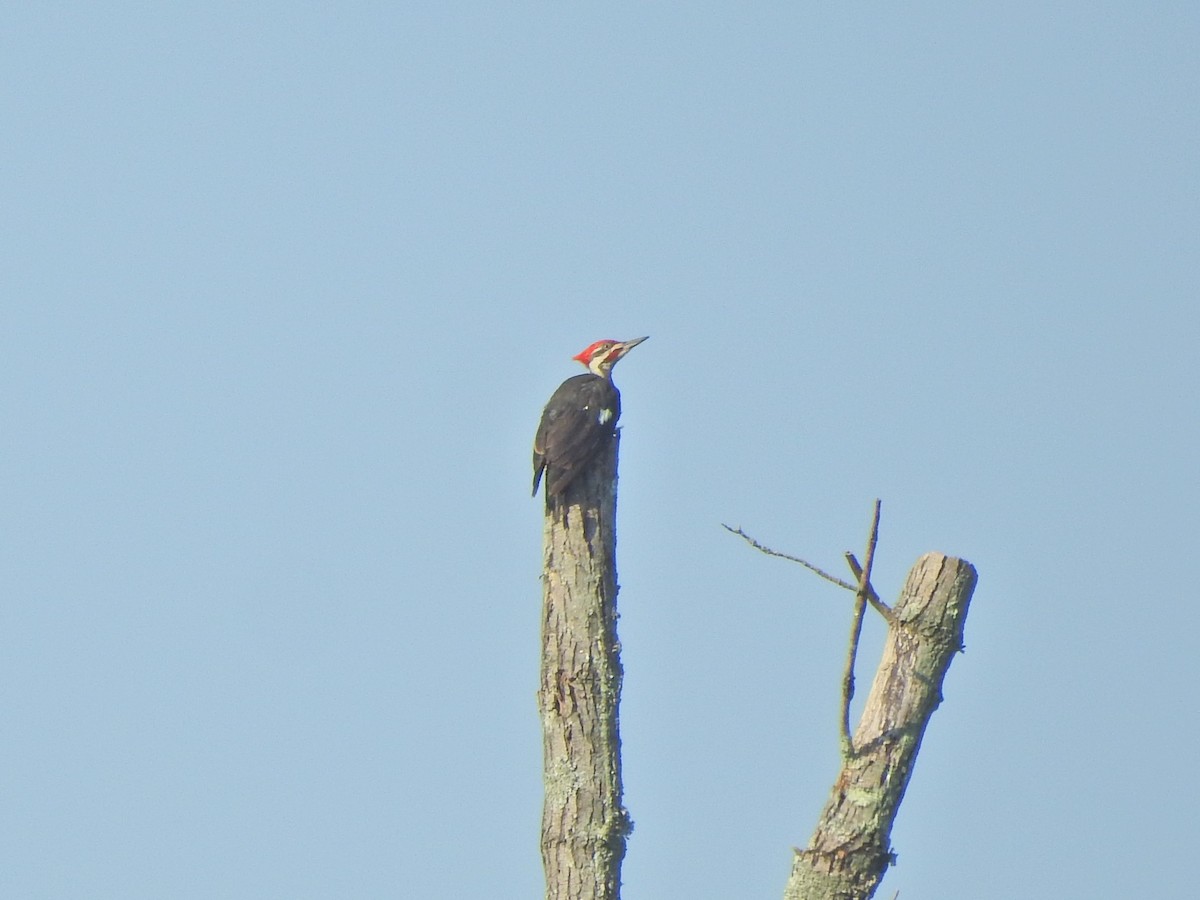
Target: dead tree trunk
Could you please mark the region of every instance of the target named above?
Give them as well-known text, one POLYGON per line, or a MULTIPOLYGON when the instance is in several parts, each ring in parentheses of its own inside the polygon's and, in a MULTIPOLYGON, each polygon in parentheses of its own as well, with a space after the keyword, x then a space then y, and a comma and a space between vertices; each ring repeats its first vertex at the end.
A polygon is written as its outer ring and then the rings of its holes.
POLYGON ((622 675, 616 629, 615 509, 618 438, 615 434, 610 446, 602 450, 589 470, 570 485, 565 498, 547 506, 544 528, 544 558, 541 679, 538 697, 543 729, 545 795, 541 839, 547 900, 619 900, 621 865, 631 824, 622 803, 618 714, 622 675))
POLYGON ((962 648, 964 621, 976 581, 976 570, 967 562, 931 552, 920 558, 910 573, 899 600, 892 610, 883 656, 848 754, 807 849, 797 851, 784 896, 785 900, 865 900, 874 894, 892 858, 890 832, 928 723, 942 697, 941 686, 954 655, 962 648))

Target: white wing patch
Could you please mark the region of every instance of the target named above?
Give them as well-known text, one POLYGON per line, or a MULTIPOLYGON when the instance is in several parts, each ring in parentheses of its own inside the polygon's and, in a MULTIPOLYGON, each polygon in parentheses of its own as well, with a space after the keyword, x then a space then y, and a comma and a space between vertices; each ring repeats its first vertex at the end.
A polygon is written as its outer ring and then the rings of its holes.
POLYGON ((600 411, 598 418, 598 422, 602 425, 607 424, 613 417, 613 410, 605 408, 600 411))

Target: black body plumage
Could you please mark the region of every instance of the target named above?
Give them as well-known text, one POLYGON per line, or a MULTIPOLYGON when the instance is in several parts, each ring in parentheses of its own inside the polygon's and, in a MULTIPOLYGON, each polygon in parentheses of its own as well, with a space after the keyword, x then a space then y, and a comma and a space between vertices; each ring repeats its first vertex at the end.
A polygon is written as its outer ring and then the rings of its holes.
POLYGON ((533 456, 533 492, 535 496, 544 473, 547 501, 558 499, 578 476, 586 470, 606 440, 612 439, 620 413, 620 394, 610 379, 589 372, 566 379, 556 390, 545 407, 534 441, 533 456))

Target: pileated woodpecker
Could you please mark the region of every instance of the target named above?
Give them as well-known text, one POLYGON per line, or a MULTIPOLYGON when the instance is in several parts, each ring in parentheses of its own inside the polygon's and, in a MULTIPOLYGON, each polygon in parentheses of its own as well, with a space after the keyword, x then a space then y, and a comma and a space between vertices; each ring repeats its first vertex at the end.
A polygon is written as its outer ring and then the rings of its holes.
POLYGON ((603 340, 593 343, 573 358, 589 369, 588 373, 569 378, 560 385, 546 405, 534 440, 533 451, 533 492, 535 496, 544 472, 546 481, 545 491, 548 502, 561 496, 574 479, 586 469, 606 440, 613 435, 620 412, 620 394, 611 379, 611 369, 629 350, 648 338, 643 337, 625 341, 603 340))

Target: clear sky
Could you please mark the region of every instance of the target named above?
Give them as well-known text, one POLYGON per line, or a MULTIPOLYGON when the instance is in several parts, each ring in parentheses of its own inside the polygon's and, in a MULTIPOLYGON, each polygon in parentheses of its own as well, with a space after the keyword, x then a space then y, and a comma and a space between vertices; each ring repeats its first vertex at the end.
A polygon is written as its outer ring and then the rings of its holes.
MULTIPOLYGON (((722 521, 830 569, 864 543, 873 498, 884 501, 875 585, 891 599, 917 556, 933 549, 970 559, 981 575, 966 630, 893 835, 898 859, 879 896, 929 899, 1194 897, 1198 755, 1195 554, 1200 487, 1196 347, 1200 329, 1200 8, 1194 3, 883 4, 9 3, 0 14, 1 299, 0 896, 18 898, 526 898, 539 896, 540 734, 536 711, 542 507, 529 497, 529 445, 542 405, 591 340, 651 335, 615 372, 624 397, 619 519, 626 801, 636 823, 625 868, 625 900, 777 898, 837 770, 838 693, 851 598, 794 566, 756 554, 720 528, 722 521)), ((870 621, 858 677, 870 682, 883 630, 870 621)))

